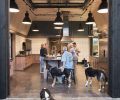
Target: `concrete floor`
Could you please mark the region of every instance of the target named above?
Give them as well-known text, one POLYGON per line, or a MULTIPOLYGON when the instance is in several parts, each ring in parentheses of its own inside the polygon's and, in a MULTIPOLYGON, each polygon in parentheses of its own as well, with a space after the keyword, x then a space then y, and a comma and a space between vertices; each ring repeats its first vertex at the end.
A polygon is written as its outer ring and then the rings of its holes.
POLYGON ((53 89, 51 86, 52 81, 51 81, 50 77, 47 83, 43 78, 43 77, 39 72, 39 64, 35 64, 31 66, 30 67, 23 71, 15 71, 15 72, 12 78, 11 77, 10 88, 11 92, 9 100, 18 100, 15 98, 22 98, 19 100, 26 100, 30 98, 33 100, 35 100, 39 99, 39 94, 41 89, 45 87, 49 89, 51 92, 53 96, 56 100, 94 100, 92 99, 98 100, 98 97, 101 100, 105 100, 106 97, 106 100, 111 100, 111 98, 107 95, 106 91, 105 93, 100 93, 98 90, 98 81, 97 83, 96 79, 97 78, 93 79, 93 83, 92 87, 86 88, 85 85, 85 78, 84 69, 81 65, 77 65, 76 70, 76 74, 77 84, 72 84, 72 87, 70 89, 65 85, 59 83, 59 84, 57 83, 53 89))

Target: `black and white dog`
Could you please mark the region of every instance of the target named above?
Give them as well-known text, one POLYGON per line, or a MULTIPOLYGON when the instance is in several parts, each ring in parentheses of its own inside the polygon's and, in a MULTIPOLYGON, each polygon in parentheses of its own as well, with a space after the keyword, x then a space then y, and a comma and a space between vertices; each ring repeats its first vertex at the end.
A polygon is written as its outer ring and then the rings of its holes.
POLYGON ((67 80, 69 89, 71 86, 71 81, 72 71, 67 69, 63 67, 58 68, 56 67, 50 67, 49 69, 49 73, 50 72, 53 79, 52 87, 54 87, 56 82, 57 77, 59 77, 63 75, 64 75, 67 80))
POLYGON ((100 86, 99 90, 100 92, 104 91, 105 85, 106 85, 108 80, 107 77, 107 76, 103 70, 96 69, 92 69, 94 68, 88 66, 85 70, 86 79, 86 83, 85 86, 87 87, 89 84, 91 87, 92 83, 92 78, 95 77, 96 77, 99 82, 100 86))
POLYGON ((53 98, 49 90, 45 88, 43 88, 40 93, 40 96, 41 100, 56 100, 54 99, 53 98))

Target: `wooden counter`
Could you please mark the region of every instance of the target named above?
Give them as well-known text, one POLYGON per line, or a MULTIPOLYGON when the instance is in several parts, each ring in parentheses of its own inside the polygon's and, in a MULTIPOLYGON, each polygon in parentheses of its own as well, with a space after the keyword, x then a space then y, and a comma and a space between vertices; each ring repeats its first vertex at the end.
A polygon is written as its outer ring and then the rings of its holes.
POLYGON ((33 59, 32 55, 27 55, 29 56, 16 56, 16 63, 15 70, 23 70, 33 64, 33 59))
POLYGON ((40 55, 38 54, 32 54, 33 59, 33 63, 40 63, 40 59, 39 61, 40 58, 40 55))

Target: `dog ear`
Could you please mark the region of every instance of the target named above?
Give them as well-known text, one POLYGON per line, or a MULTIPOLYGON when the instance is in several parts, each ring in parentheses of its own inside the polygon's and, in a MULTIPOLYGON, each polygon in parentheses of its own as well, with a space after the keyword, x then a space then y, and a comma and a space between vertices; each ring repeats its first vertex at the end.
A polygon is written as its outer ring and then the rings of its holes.
POLYGON ((45 98, 49 98, 50 96, 50 91, 48 89, 44 88, 45 89, 42 89, 40 93, 40 97, 41 99, 45 98))
POLYGON ((64 71, 64 67, 62 67, 62 73, 64 71))
POLYGON ((41 99, 45 98, 44 91, 44 89, 42 89, 40 93, 40 97, 41 99))
POLYGON ((45 91, 45 98, 49 98, 50 94, 49 96, 49 93, 45 91))
POLYGON ((62 66, 59 68, 61 71, 62 73, 64 71, 64 67, 62 66))

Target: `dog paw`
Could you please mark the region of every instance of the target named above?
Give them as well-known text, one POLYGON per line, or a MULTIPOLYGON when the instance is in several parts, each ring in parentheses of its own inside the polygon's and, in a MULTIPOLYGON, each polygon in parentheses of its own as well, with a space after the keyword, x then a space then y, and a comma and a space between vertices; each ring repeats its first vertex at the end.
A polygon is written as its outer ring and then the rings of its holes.
POLYGON ((103 90, 99 89, 97 90, 100 92, 103 90))
POLYGON ((85 87, 88 87, 88 84, 85 84, 85 87))
POLYGON ((52 84, 52 87, 54 87, 54 84, 52 84))
POLYGON ((104 84, 108 85, 108 82, 107 82, 104 84))
POLYGON ((90 87, 92 87, 92 84, 90 84, 90 87))
POLYGON ((104 87, 103 85, 102 89, 106 88, 104 87))
POLYGON ((69 84, 68 87, 69 89, 71 86, 71 84, 69 84))

